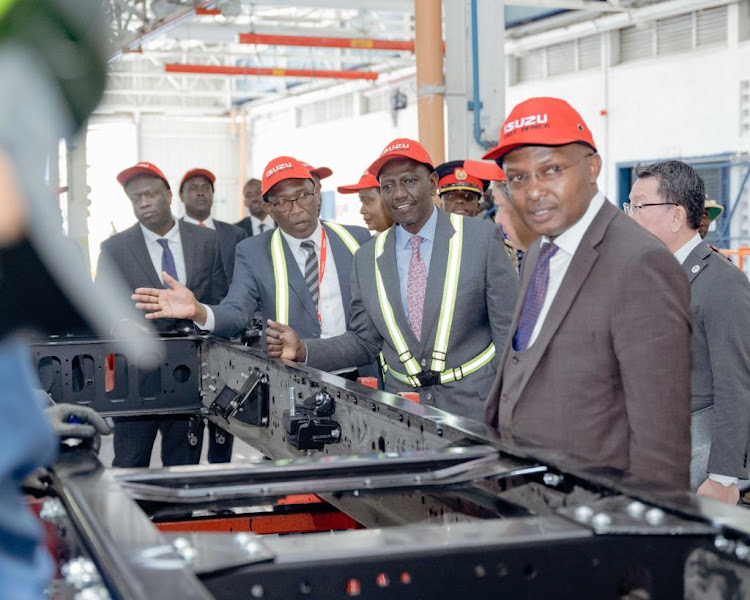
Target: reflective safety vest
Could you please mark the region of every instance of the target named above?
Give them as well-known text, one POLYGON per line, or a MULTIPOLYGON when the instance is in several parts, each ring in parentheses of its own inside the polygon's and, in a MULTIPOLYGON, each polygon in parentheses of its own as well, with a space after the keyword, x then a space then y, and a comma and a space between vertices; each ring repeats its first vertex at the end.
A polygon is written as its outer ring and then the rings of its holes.
MULTIPOLYGON (((285 325, 289 325, 289 284, 282 238, 280 227, 275 229, 271 241, 271 251, 275 282, 276 304, 276 321, 285 325)), ((327 228, 336 233, 353 255, 361 246, 348 230, 339 224, 328 222, 324 222, 327 228)))
POLYGON ((391 304, 386 294, 382 277, 377 262, 384 250, 388 230, 378 235, 375 247, 375 269, 377 293, 382 314, 400 361, 407 372, 404 374, 396 370, 390 365, 386 364, 381 353, 384 380, 389 373, 396 379, 413 387, 442 384, 459 380, 490 363, 495 354, 495 348, 493 342, 477 356, 458 367, 446 369, 446 356, 455 307, 461 262, 464 220, 460 215, 451 214, 450 219, 455 231, 449 243, 448 260, 443 290, 441 306, 430 371, 425 372, 411 353, 404 337, 396 322, 391 304))

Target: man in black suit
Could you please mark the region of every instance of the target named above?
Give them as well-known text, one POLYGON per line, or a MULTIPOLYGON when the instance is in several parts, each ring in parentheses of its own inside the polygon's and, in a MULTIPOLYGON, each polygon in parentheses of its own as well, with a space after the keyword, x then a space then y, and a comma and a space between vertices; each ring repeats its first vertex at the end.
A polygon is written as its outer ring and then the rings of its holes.
POLYGON ((244 229, 249 236, 257 235, 271 229, 276 227, 274 220, 267 212, 261 189, 261 181, 252 177, 246 183, 243 189, 244 203, 249 212, 249 216, 235 224, 244 229))
MULTIPOLYGON (((140 162, 118 174, 117 178, 131 201, 138 224, 109 238, 101 245, 101 255, 109 258, 132 289, 144 286, 164 287, 164 278, 172 277, 183 283, 205 302, 217 303, 227 293, 227 283, 217 236, 213 230, 174 220, 171 211, 171 191, 165 175, 152 163, 140 162)), ((189 417, 136 417, 115 419, 114 458, 113 467, 148 467, 157 430, 162 434, 162 463, 166 466, 199 463, 201 449, 200 436, 197 446, 190 446, 188 442, 189 417)), ((193 331, 191 320, 159 319, 153 322, 160 332, 193 331)))
POLYGON ((211 210, 213 206, 215 175, 207 169, 195 168, 186 172, 181 179, 179 191, 180 197, 185 207, 185 215, 184 220, 189 223, 215 230, 219 239, 227 281, 231 283, 234 269, 235 251, 236 244, 249 236, 243 228, 211 218, 211 210))

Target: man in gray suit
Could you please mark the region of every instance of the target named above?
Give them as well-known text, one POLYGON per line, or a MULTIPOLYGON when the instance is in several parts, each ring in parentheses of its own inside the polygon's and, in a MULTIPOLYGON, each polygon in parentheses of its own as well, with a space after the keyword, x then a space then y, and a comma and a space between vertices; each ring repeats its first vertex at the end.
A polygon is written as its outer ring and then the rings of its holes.
POLYGON ((750 447, 750 301, 750 283, 745 275, 701 239, 699 230, 704 209, 705 189, 703 181, 689 165, 679 161, 666 161, 636 168, 637 179, 633 185, 627 210, 635 220, 661 240, 679 261, 690 282, 693 328, 691 342, 691 401, 693 442, 690 486, 700 494, 735 505, 739 501, 738 480, 748 478, 747 458, 750 447))
POLYGON ((531 246, 524 260, 519 301, 511 327, 512 342, 507 345, 485 412, 486 422, 498 428, 502 436, 575 456, 589 463, 674 489, 688 488, 690 452, 689 377, 690 314, 688 280, 663 244, 637 226, 599 193, 596 182, 602 165, 591 132, 579 114, 567 103, 557 98, 533 98, 515 106, 502 127, 498 146, 484 157, 496 159, 507 175, 511 201, 528 227, 542 237, 531 246))
POLYGON ((182 177, 179 188, 179 195, 185 207, 185 221, 199 226, 215 230, 219 241, 227 280, 230 284, 233 276, 236 245, 248 236, 243 228, 212 218, 211 214, 214 198, 215 175, 209 169, 197 168, 187 171, 182 177))
POLYGON ((482 405, 496 372, 496 354, 506 342, 512 309, 517 296, 518 283, 496 228, 488 222, 445 213, 434 205, 438 179, 428 153, 417 141, 401 139, 393 141, 368 170, 379 178, 383 203, 396 224, 357 252, 352 274, 352 315, 349 331, 330 340, 300 339, 296 332, 277 323, 270 323, 266 338, 269 354, 303 362, 320 369, 331 370, 353 362, 361 365, 375 360, 381 350, 385 363, 385 390, 392 392, 419 392, 420 402, 466 417, 480 419, 482 405))
MULTIPOLYGON (((218 240, 214 231, 176 220, 171 213, 171 193, 168 181, 161 171, 151 163, 142 162, 121 172, 117 178, 131 201, 138 224, 109 238, 101 245, 101 256, 108 256, 116 266, 131 289, 147 286, 160 287, 177 281, 189 287, 197 297, 207 302, 218 302, 226 294, 227 286, 218 240)), ((184 417, 115 418, 114 439, 114 467, 148 467, 157 430, 162 432, 162 461, 165 466, 197 464, 200 458, 201 442, 194 446, 188 445, 188 431, 189 419, 184 417)), ((159 318, 154 324, 160 332, 194 331, 192 321, 159 318)))
MULTIPOLYGON (((184 286, 176 285, 169 290, 155 288, 137 290, 137 307, 149 311, 148 318, 175 316, 192 319, 202 329, 227 337, 234 335, 246 326, 258 309, 265 319, 282 320, 309 337, 331 337, 344 332, 349 321, 351 299, 349 281, 354 253, 360 245, 371 239, 367 230, 361 227, 346 227, 318 220, 312 176, 302 163, 291 157, 278 157, 265 168, 263 179, 263 192, 268 211, 280 227, 251 237, 237 245, 235 275, 226 298, 219 304, 209 306, 184 286)), ((357 366, 349 362, 340 367, 357 366)))

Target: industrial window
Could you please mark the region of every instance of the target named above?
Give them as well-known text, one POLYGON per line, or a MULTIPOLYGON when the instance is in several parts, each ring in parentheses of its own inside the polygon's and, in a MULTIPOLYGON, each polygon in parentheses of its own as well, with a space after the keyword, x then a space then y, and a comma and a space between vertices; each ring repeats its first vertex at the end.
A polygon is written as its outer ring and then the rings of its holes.
POLYGON ((663 19, 657 20, 657 55, 663 55, 692 49, 693 45, 692 33, 693 31, 693 13, 689 13, 663 19))
POLYGON ((571 41, 550 46, 546 48, 547 56, 547 75, 552 76, 564 74, 576 71, 576 41, 571 41))
POLYGON ((740 82, 740 96, 739 100, 740 112, 740 119, 739 123, 740 135, 746 135, 750 133, 750 80, 744 80, 740 82))
POLYGON ((728 15, 726 6, 712 8, 701 10, 696 13, 696 42, 697 46, 704 46, 721 44, 726 45, 728 33, 728 15))
POLYGON ((579 71, 592 68, 598 68, 601 64, 601 35, 593 35, 571 41, 553 45, 527 52, 517 57, 518 75, 518 81, 530 81, 579 71))
POLYGON ((545 69, 545 55, 546 49, 542 48, 528 53, 519 57, 518 61, 518 75, 520 81, 529 81, 543 78, 546 74, 545 69))
POLYGON ((653 57, 654 53, 653 41, 654 31, 653 24, 646 26, 639 25, 627 27, 620 30, 620 57, 622 62, 626 62, 640 59, 653 57))

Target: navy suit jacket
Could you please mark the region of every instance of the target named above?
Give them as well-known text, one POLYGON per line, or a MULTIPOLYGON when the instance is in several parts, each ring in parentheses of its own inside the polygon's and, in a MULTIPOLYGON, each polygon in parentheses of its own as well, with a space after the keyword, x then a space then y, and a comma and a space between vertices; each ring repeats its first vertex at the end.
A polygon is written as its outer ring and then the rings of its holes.
MULTIPOLYGON (((208 228, 204 228, 178 220, 186 270, 186 285, 195 295, 200 302, 209 303, 219 302, 227 293, 227 282, 222 261, 222 256, 216 232, 208 228)), ((112 236, 101 244, 101 256, 107 256, 115 264, 131 290, 141 287, 162 288, 162 282, 152 263, 140 226, 137 222, 134 226, 112 236)), ((193 329, 192 320, 157 319, 152 322, 158 330, 163 332, 186 327, 193 329)), ((99 268, 102 264, 100 256, 99 268)))
MULTIPOLYGON (((215 318, 214 335, 229 337, 237 334, 246 326, 257 311, 261 311, 264 330, 268 318, 276 320, 276 299, 275 282, 271 250, 271 240, 273 229, 246 239, 239 243, 236 248, 235 275, 226 298, 217 306, 212 306, 215 318)), ((308 288, 288 245, 282 237, 290 289, 289 298, 289 324, 302 338, 319 337, 321 332, 315 308, 308 288)), ((350 277, 353 256, 339 236, 322 222, 326 232, 330 250, 335 260, 344 309, 348 327, 351 300, 350 277)), ((369 232, 361 227, 345 227, 361 245, 372 239, 369 232)))
POLYGON ((238 243, 248 237, 247 233, 241 228, 225 222, 214 219, 215 230, 218 237, 227 282, 231 283, 233 276, 235 256, 235 248, 238 243))

